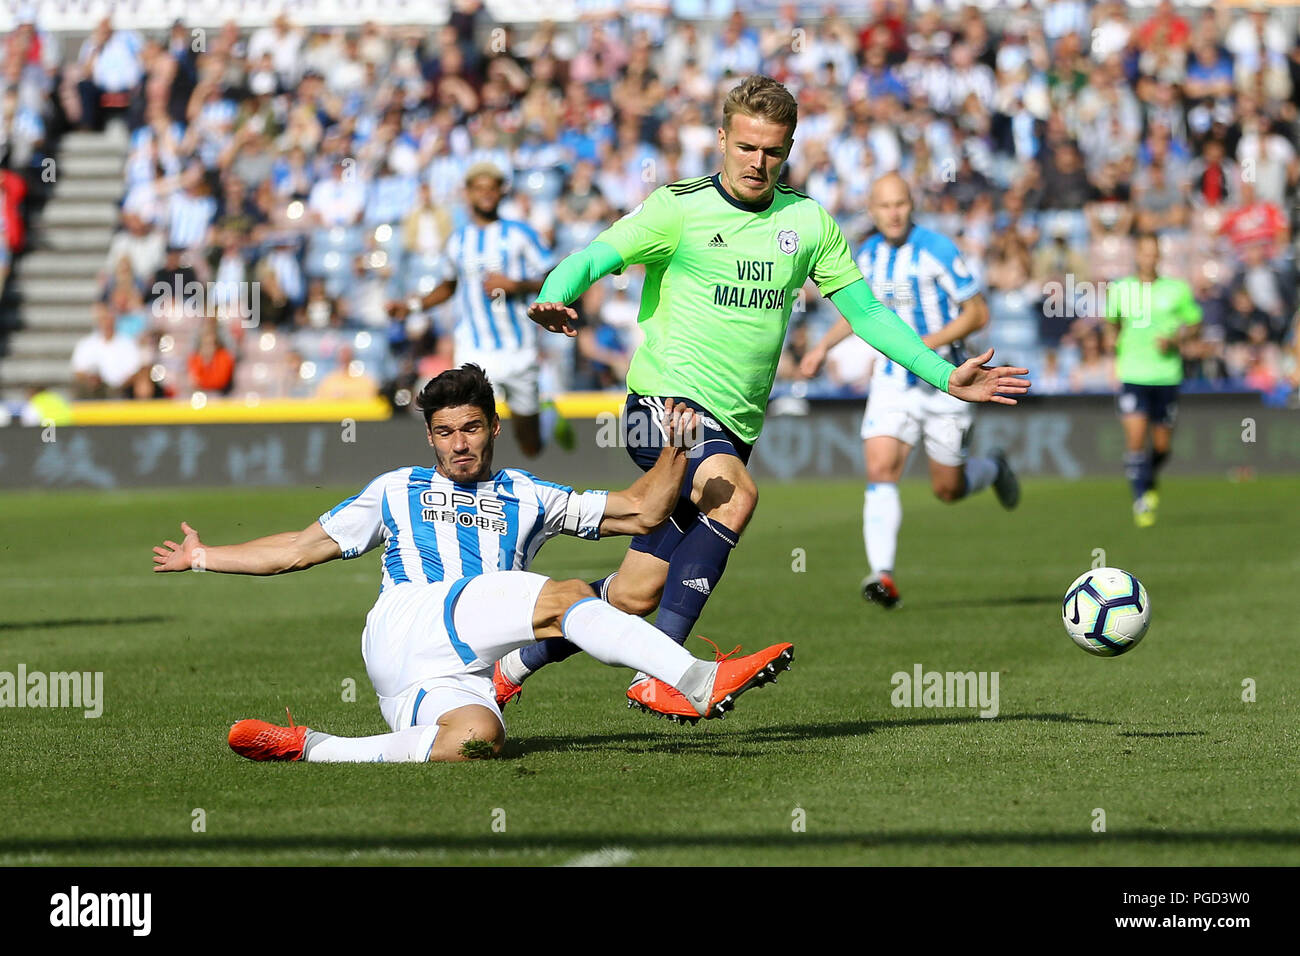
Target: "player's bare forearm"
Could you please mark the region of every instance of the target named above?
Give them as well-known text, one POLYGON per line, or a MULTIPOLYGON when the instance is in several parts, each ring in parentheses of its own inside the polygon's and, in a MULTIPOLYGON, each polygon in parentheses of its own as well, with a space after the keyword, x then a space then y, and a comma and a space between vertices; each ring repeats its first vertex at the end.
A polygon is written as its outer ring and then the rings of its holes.
POLYGON ((424 296, 413 296, 411 305, 418 306, 417 310, 431 309, 447 301, 454 295, 457 288, 457 280, 453 279, 441 283, 424 296))
POLYGON ((989 319, 989 310, 982 295, 978 294, 964 302, 956 319, 937 330, 922 337, 924 344, 933 350, 963 339, 987 326, 989 319))
POLYGON ((342 556, 341 550, 336 542, 325 533, 317 521, 307 528, 294 532, 285 532, 231 545, 207 546, 202 543, 197 532, 186 523, 181 523, 185 537, 180 544, 169 540, 154 549, 154 572, 169 572, 194 570, 264 576, 302 570, 342 556))

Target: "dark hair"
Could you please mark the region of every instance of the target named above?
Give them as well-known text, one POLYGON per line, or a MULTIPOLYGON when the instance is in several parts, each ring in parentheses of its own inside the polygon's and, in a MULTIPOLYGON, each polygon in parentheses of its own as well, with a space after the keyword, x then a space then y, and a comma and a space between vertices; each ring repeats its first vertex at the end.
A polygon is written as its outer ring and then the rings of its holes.
POLYGON ((1150 231, 1142 231, 1137 233, 1134 244, 1135 246, 1144 241, 1151 241, 1159 244, 1159 236, 1156 232, 1150 231))
POLYGON ((434 413, 443 408, 470 405, 476 406, 483 411, 488 424, 492 424, 496 417, 496 407, 494 390, 483 369, 476 364, 468 363, 461 367, 447 370, 430 380, 421 391, 416 403, 429 427, 434 413))

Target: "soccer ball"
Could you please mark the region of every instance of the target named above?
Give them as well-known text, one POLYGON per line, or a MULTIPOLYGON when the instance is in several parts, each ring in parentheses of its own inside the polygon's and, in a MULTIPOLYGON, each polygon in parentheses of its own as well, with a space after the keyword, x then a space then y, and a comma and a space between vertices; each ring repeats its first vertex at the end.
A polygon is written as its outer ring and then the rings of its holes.
POLYGON ((1063 603, 1063 622, 1070 637, 1079 647, 1094 655, 1112 657, 1125 653, 1136 645, 1146 633, 1150 622, 1150 605, 1146 589, 1131 573, 1117 568, 1106 567, 1088 571, 1076 578, 1067 591, 1063 603))

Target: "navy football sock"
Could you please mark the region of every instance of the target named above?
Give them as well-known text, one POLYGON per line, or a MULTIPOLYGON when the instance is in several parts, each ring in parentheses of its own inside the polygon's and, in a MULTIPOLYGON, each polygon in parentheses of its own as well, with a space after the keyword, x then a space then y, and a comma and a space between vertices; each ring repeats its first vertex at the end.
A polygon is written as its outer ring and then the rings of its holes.
MULTIPOLYGON (((581 648, 566 639, 550 639, 538 641, 520 649, 520 659, 531 673, 546 665, 560 662, 580 652, 581 648)), ((608 583, 617 572, 615 572, 603 578, 589 583, 600 599, 606 600, 608 583)))
POLYGON ((1125 473, 1131 485, 1134 500, 1139 499, 1151 487, 1151 459, 1146 451, 1125 452, 1125 473))
POLYGON ((684 643, 699 617, 709 596, 723 575, 729 555, 738 541, 738 534, 720 523, 701 516, 674 551, 670 559, 667 579, 655 623, 658 628, 678 643, 684 643))
POLYGON ((1149 485, 1153 490, 1156 486, 1157 473, 1169 457, 1171 451, 1157 451, 1153 450, 1150 457, 1150 480, 1149 485))

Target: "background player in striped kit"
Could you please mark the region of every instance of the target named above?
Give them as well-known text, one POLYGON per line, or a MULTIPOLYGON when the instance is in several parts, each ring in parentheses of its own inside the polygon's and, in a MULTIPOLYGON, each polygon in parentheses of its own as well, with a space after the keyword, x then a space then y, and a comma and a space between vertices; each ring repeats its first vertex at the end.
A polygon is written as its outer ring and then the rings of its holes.
MULTIPOLYGON (((639 320, 647 336, 629 365, 625 435, 628 452, 642 469, 654 459, 657 430, 640 425, 666 396, 688 401, 698 411, 704 434, 673 517, 654 533, 635 537, 617 573, 597 583, 615 606, 643 615, 657 609, 656 626, 683 643, 701 614, 758 502, 757 489, 746 464, 761 430, 791 312, 805 281, 812 278, 860 336, 933 386, 965 401, 997 401, 1009 404, 1029 386, 1025 369, 983 366, 991 351, 956 368, 926 345, 916 333, 878 301, 863 278, 834 219, 818 202, 778 182, 793 142, 799 106, 787 89, 769 76, 749 76, 727 94, 717 140, 723 166, 717 174, 662 186, 584 249, 567 257, 553 270, 529 315, 551 331, 572 335, 576 313, 569 305, 602 276, 638 263, 647 267, 639 320)), ((530 673, 576 649, 556 642, 504 658, 497 674, 498 699, 508 699, 530 673)), ((648 678, 634 682, 627 695, 631 705, 661 714, 682 708, 673 690, 648 678)))
MULTIPOLYGON (((913 447, 924 438, 933 493, 943 501, 956 502, 992 484, 999 500, 1009 510, 1019 501, 1019 485, 1001 450, 988 457, 967 457, 967 447, 974 416, 969 405, 931 386, 887 356, 876 361, 862 427, 867 478, 863 514, 863 534, 870 572, 861 585, 864 598, 890 608, 902 600, 893 576, 902 511, 897 486, 913 447)), ((988 325, 989 313, 979 286, 951 239, 912 222, 912 201, 907 182, 897 173, 887 173, 873 184, 867 201, 876 230, 859 249, 857 263, 878 298, 897 313, 928 345, 959 365, 967 359, 962 340, 988 325)), ((829 349, 852 333, 848 323, 841 319, 804 358, 800 370, 806 377, 817 373, 829 349)))
POLYGON ((537 640, 565 637, 604 663, 654 672, 693 705, 692 718, 721 716, 740 694, 771 679, 792 658, 793 646, 785 643, 725 664, 698 660, 649 624, 600 601, 581 580, 555 581, 527 570, 544 541, 563 532, 590 540, 606 534, 641 534, 663 522, 675 504, 686 469, 687 437, 694 432, 694 411, 670 402, 664 409, 665 444, 653 468, 624 491, 580 493, 516 469, 493 470, 493 444, 500 429, 492 386, 476 365, 444 372, 425 386, 419 400, 437 467, 409 467, 387 472, 304 528, 235 545, 204 547, 196 531, 183 522, 184 540, 154 547, 155 572, 198 570, 265 575, 301 570, 338 558, 355 558, 383 544, 382 587, 362 634, 362 653, 390 733, 362 738, 347 738, 254 720, 239 721, 229 731, 231 749, 251 759, 323 762, 411 762, 465 759, 465 741, 482 741, 492 753, 504 743, 505 727, 493 695, 492 668, 501 655, 537 640))
MULTIPOLYGON (((535 326, 527 316, 527 299, 540 290, 545 274, 552 264, 551 253, 527 223, 499 218, 498 209, 505 191, 504 173, 492 163, 484 162, 470 166, 464 179, 471 221, 451 234, 445 252, 452 274, 423 297, 413 297, 407 306, 413 311, 428 310, 456 296, 457 320, 454 333, 455 361, 459 366, 470 362, 484 369, 500 397, 509 405, 515 437, 524 456, 535 457, 542 449, 539 388, 540 367, 535 326)), ((558 444, 571 449, 575 440, 571 425, 557 416, 552 434, 558 444)))

